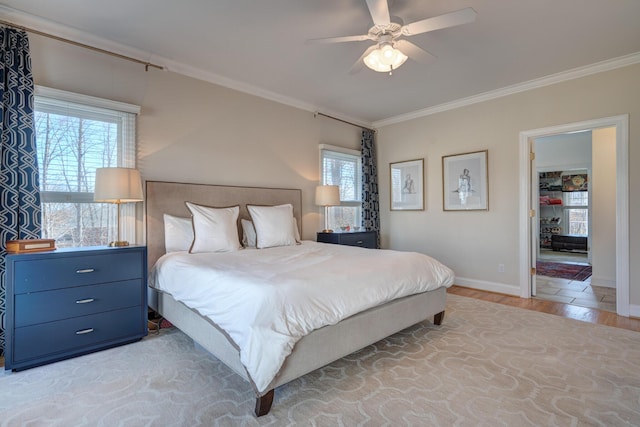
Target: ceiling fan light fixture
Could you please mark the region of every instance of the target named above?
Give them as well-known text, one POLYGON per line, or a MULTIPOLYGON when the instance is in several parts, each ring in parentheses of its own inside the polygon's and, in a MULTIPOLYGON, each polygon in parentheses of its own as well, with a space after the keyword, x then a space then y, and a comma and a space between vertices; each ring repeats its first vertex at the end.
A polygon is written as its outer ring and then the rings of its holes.
POLYGON ((403 52, 393 47, 389 42, 381 45, 376 49, 371 52, 364 58, 364 62, 367 67, 378 72, 391 72, 401 66, 408 58, 403 52))

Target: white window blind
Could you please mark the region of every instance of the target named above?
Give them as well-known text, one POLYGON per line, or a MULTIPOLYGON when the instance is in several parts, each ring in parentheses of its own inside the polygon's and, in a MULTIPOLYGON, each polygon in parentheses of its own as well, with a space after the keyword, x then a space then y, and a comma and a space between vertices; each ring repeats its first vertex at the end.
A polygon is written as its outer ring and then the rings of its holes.
POLYGON ((338 185, 340 189, 341 206, 329 208, 328 224, 330 229, 338 230, 348 227, 361 227, 361 200, 362 178, 361 156, 358 151, 327 145, 320 145, 321 157, 321 185, 338 185))

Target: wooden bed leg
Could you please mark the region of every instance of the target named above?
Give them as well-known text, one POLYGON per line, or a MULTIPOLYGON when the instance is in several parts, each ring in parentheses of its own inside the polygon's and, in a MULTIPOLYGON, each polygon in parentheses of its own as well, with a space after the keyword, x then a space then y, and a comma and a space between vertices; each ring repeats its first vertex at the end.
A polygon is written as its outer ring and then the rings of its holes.
POLYGON ((272 389, 264 395, 256 398, 255 415, 258 417, 265 415, 270 411, 273 402, 274 394, 274 389, 272 389))
POLYGON ((444 318, 445 312, 444 310, 434 315, 434 325, 441 325, 444 318))

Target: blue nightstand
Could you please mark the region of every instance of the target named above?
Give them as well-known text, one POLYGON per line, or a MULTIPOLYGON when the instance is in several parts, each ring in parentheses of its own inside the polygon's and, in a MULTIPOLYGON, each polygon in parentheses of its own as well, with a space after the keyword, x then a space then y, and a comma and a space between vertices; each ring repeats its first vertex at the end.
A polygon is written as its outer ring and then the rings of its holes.
POLYGON ((147 335, 146 246, 130 246, 117 248, 99 247, 63 249, 49 252, 6 255, 6 305, 7 315, 5 359, 5 370, 21 370, 138 340, 147 335))

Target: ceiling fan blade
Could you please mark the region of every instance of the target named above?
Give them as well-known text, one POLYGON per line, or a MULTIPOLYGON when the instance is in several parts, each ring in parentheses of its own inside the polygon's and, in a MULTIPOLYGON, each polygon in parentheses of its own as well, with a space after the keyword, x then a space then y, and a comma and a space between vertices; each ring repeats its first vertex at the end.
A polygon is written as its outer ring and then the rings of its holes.
POLYGON ((390 23, 390 15, 387 0, 366 0, 367 5, 372 18, 373 22, 376 26, 383 27, 387 27, 390 23))
POLYGON ((394 46, 405 54, 412 59, 422 64, 426 64, 434 62, 437 58, 433 55, 414 44, 406 40, 400 40, 395 42, 394 46))
POLYGON ((370 53, 377 48, 377 45, 372 45, 374 46, 369 47, 353 65, 349 71, 349 74, 355 74, 361 71, 365 66, 364 62, 364 58, 370 53))
POLYGON ((357 35, 355 36, 350 36, 332 37, 326 38, 310 39, 305 42, 307 44, 322 44, 337 43, 348 42, 361 41, 372 40, 368 35, 357 35))
POLYGON ((467 8, 426 19, 405 25, 402 28, 402 35, 409 36, 419 34, 436 30, 455 26, 470 23, 476 20, 477 12, 471 7, 467 8))

